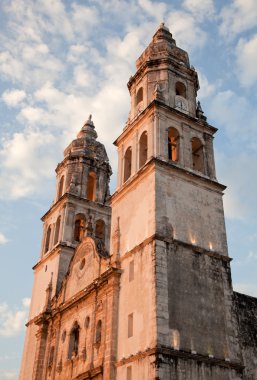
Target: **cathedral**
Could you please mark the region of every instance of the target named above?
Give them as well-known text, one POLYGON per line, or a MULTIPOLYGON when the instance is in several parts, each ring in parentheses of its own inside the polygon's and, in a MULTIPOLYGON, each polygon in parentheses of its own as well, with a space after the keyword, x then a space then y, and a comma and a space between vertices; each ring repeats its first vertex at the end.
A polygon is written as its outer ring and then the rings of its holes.
POLYGON ((56 192, 54 202, 43 217, 43 236, 40 256, 34 268, 34 286, 19 380, 197 380, 257 380, 257 299, 233 291, 226 235, 222 197, 226 186, 218 182, 216 175, 213 142, 217 129, 208 123, 200 104, 196 99, 199 87, 198 76, 185 51, 178 47, 167 27, 161 23, 148 46, 136 61, 136 73, 129 78, 128 87, 131 98, 130 112, 125 126, 114 143, 118 152, 117 188, 114 194, 110 196, 109 183, 112 172, 104 145, 99 141, 93 120, 90 116, 74 139, 64 151, 64 158, 56 167, 56 192))

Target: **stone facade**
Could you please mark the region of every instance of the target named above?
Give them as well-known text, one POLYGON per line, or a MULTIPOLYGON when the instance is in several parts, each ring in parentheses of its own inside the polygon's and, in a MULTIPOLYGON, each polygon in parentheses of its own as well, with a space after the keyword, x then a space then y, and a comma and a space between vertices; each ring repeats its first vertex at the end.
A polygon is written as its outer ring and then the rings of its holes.
POLYGON ((77 137, 64 151, 64 159, 57 167, 57 188, 55 202, 42 219, 44 223, 42 249, 38 263, 34 266, 35 276, 32 300, 20 376, 20 380, 64 380, 68 379, 139 380, 252 380, 257 379, 257 299, 233 292, 226 236, 222 198, 225 187, 216 180, 213 139, 216 129, 209 124, 196 97, 199 86, 196 70, 190 65, 187 53, 178 47, 169 30, 162 24, 155 33, 151 42, 136 62, 137 70, 128 83, 131 99, 131 108, 125 128, 115 142, 118 152, 118 182, 116 191, 110 198, 109 185, 111 170, 104 146, 99 142, 91 117, 83 126, 77 137))

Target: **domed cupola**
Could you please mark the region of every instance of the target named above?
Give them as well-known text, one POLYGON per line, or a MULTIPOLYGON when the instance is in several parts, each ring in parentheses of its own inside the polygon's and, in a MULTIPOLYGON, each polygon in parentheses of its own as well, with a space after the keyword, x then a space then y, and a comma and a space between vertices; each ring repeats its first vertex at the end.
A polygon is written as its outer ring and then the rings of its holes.
POLYGON ((109 182, 112 172, 104 145, 97 140, 97 133, 91 115, 90 115, 78 134, 76 139, 72 141, 64 151, 64 160, 58 165, 56 170, 59 181, 65 176, 64 186, 63 184, 62 194, 58 190, 57 200, 64 192, 68 192, 98 203, 105 203, 109 197, 109 182))

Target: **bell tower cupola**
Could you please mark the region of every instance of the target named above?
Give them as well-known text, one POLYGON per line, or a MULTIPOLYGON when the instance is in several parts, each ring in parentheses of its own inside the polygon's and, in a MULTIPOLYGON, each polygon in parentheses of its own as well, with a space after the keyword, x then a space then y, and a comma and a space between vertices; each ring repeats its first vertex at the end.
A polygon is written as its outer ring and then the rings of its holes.
POLYGON ((176 43, 167 27, 162 23, 154 35, 150 44, 141 55, 136 62, 137 71, 135 75, 129 79, 128 86, 131 97, 131 105, 130 120, 133 120, 140 113, 155 99, 160 101, 165 104, 193 117, 196 117, 196 95, 199 88, 198 77, 196 71, 190 65, 187 52, 176 46, 176 43))
POLYGON ((187 52, 176 46, 176 42, 166 26, 162 23, 154 35, 151 42, 141 55, 136 62, 136 73, 129 79, 128 86, 131 98, 131 104, 129 116, 123 132, 115 142, 118 147, 119 157, 118 180, 118 187, 120 187, 136 174, 143 165, 153 157, 158 158, 175 166, 216 181, 213 147, 213 137, 217 129, 208 123, 197 97, 197 92, 199 88, 198 76, 196 70, 190 64, 187 52))
POLYGON ((57 176, 57 184, 56 201, 66 192, 81 197, 85 198, 90 201, 96 202, 102 204, 106 204, 110 195, 109 188, 109 183, 111 171, 106 151, 104 145, 97 141, 97 135, 91 114, 88 119, 84 124, 77 136, 77 139, 73 140, 64 151, 64 160, 58 165, 56 170, 57 176))

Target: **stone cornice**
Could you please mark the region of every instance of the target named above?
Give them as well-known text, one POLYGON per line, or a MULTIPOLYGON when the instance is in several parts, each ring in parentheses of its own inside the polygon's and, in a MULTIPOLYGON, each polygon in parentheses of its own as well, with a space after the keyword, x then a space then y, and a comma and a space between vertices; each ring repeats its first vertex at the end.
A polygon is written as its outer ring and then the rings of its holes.
POLYGON ((150 68, 150 69, 154 67, 158 66, 157 70, 161 70, 165 69, 169 71, 174 72, 176 73, 178 69, 180 74, 183 74, 187 76, 187 78, 192 78, 193 76, 193 81, 197 75, 196 71, 188 67, 182 66, 175 58, 167 57, 155 57, 157 58, 152 58, 147 60, 143 63, 140 66, 135 74, 130 78, 128 83, 127 84, 129 90, 130 90, 134 82, 139 78, 145 75, 145 71, 150 68), (161 66, 166 64, 166 67, 161 66), (174 70, 174 66, 177 69, 177 70, 174 70))
POLYGON ((171 168, 181 173, 187 174, 186 175, 198 180, 203 183, 208 184, 208 188, 212 187, 211 188, 215 191, 222 192, 226 189, 226 186, 212 179, 205 175, 200 172, 197 172, 186 167, 183 167, 178 164, 174 163, 171 161, 167 161, 163 159, 154 157, 154 159, 157 164, 171 168))
POLYGON ((220 253, 215 251, 209 250, 199 246, 195 245, 176 239, 175 239, 158 234, 154 234, 146 239, 129 251, 128 251, 121 256, 120 259, 121 262, 125 259, 139 251, 149 244, 153 243, 155 241, 159 241, 174 245, 175 248, 179 246, 183 246, 187 248, 192 249, 193 252, 199 254, 204 254, 210 257, 226 262, 229 262, 233 259, 220 253))
POLYGON ((213 180, 199 172, 196 172, 187 168, 185 168, 171 161, 167 161, 158 157, 151 157, 145 164, 142 168, 141 168, 131 177, 111 196, 110 201, 111 205, 118 199, 124 195, 128 191, 129 191, 132 186, 134 186, 137 181, 139 181, 142 173, 146 173, 146 168, 152 165, 159 165, 164 167, 171 168, 175 171, 191 178, 197 181, 200 181, 201 185, 205 184, 208 188, 218 192, 223 192, 226 188, 226 186, 221 184, 217 181, 213 180))
POLYGON ((152 172, 153 172, 154 167, 153 162, 154 164, 154 158, 152 157, 131 177, 111 196, 110 201, 110 205, 112 206, 113 201, 119 199, 119 198, 124 196, 127 191, 130 191, 131 186, 133 186, 139 181, 146 175, 152 172))
POLYGON ((153 348, 149 348, 143 352, 139 352, 126 358, 122 358, 121 360, 116 363, 116 367, 119 367, 137 361, 146 357, 154 355, 157 356, 156 360, 162 360, 157 357, 160 355, 165 356, 171 358, 179 358, 189 360, 194 360, 208 365, 215 366, 213 365, 219 366, 225 368, 234 369, 238 371, 242 372, 245 367, 241 363, 237 361, 230 361, 229 359, 223 358, 214 357, 210 355, 206 355, 195 353, 188 351, 180 349, 181 350, 176 350, 172 348, 166 347, 155 347, 153 348))
POLYGON ((124 129, 120 136, 115 140, 113 144, 117 147, 119 143, 134 127, 137 124, 151 111, 158 111, 158 107, 165 109, 172 114, 177 116, 185 123, 193 123, 200 126, 206 131, 213 135, 219 130, 214 127, 207 122, 192 116, 186 114, 170 106, 159 100, 154 99, 144 110, 131 121, 128 124, 124 129))
POLYGON ((81 380, 92 379, 96 376, 103 373, 103 367, 101 366, 97 366, 99 367, 93 368, 91 369, 78 375, 73 379, 75 380, 81 380))
POLYGON ((36 269, 47 261, 48 261, 49 257, 49 256, 53 256, 55 254, 61 253, 60 252, 62 248, 62 252, 65 249, 69 251, 70 249, 72 252, 73 253, 76 247, 77 246, 75 246, 66 242, 60 241, 62 242, 58 242, 51 250, 44 254, 43 255, 40 259, 32 268, 34 270, 36 269))
POLYGON ((85 202, 88 206, 92 205, 92 209, 93 208, 97 207, 97 209, 109 209, 110 211, 110 207, 108 204, 104 204, 97 202, 88 200, 87 198, 83 197, 67 192, 61 196, 57 201, 53 203, 49 210, 40 218, 44 222, 46 218, 54 212, 58 208, 59 208, 61 204, 62 206, 63 207, 70 202, 75 201, 80 201, 85 202))

